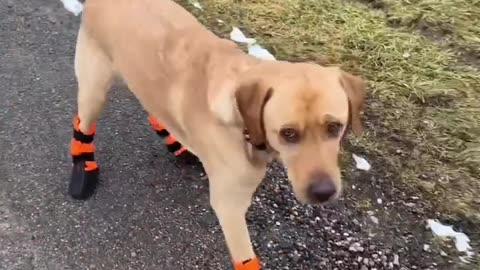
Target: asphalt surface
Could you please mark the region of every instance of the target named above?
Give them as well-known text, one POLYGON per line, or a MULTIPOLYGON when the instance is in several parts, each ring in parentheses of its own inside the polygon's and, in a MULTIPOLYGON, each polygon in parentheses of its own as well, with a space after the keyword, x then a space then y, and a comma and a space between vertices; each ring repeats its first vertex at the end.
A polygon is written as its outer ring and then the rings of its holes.
MULTIPOLYGON (((128 91, 123 88, 114 88, 106 110, 98 123, 96 140, 98 161, 101 168, 101 185, 93 198, 85 202, 74 201, 66 194, 71 165, 68 150, 71 137, 71 122, 75 109, 76 84, 73 71, 74 48, 79 19, 66 12, 58 1, 0 0, 0 221, 0 270, 47 269, 51 270, 110 269, 232 269, 218 222, 208 204, 208 185, 199 169, 178 164, 167 152, 158 138, 149 128, 146 114, 128 91)), ((275 165, 269 172, 268 179, 258 192, 248 218, 255 247, 267 269, 455 269, 442 267, 437 255, 422 251, 422 246, 430 240, 429 234, 425 232, 423 215, 418 211, 396 214, 394 204, 388 208, 390 216, 382 212, 387 206, 368 212, 355 208, 355 195, 329 207, 317 208, 301 206, 296 203, 281 168, 275 165), (376 215, 385 226, 379 226, 372 215, 376 215)), ((371 196, 374 201, 380 193, 362 191, 360 196, 371 196)), ((377 180, 368 177, 368 186, 377 180)))
POLYGON ((206 264, 218 270, 227 265, 228 260, 215 218, 208 206, 208 190, 205 181, 200 179, 198 171, 180 167, 166 151, 156 135, 149 129, 147 117, 140 106, 125 89, 115 89, 107 108, 98 124, 97 146, 99 163, 101 167, 102 183, 95 197, 87 202, 75 202, 66 194, 71 163, 68 153, 72 118, 75 108, 76 83, 74 79, 73 62, 75 40, 79 19, 64 11, 59 1, 1 1, 0 5, 1 90, 0 99, 2 174, 0 185, 0 228, 8 229, 0 242, 0 269, 190 269, 194 266, 202 270, 206 264), (188 178, 191 173, 197 178, 188 178))

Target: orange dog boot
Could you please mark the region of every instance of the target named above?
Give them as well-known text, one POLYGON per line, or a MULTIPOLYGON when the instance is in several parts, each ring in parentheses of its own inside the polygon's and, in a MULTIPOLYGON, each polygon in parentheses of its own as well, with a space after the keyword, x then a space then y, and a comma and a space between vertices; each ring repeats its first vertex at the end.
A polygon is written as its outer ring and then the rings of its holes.
POLYGON ((166 128, 161 124, 151 115, 149 117, 149 121, 152 127, 160 138, 164 141, 168 151, 176 156, 180 160, 185 163, 190 164, 196 164, 200 163, 197 157, 185 148, 174 136, 168 132, 166 128))
POLYGON ((261 270, 261 266, 260 261, 258 257, 255 257, 255 258, 239 263, 234 263, 234 270, 261 270))
POLYGON ((73 121, 73 136, 70 149, 73 165, 69 187, 69 194, 76 199, 88 199, 94 192, 98 182, 99 169, 94 157, 95 147, 93 142, 95 133, 95 124, 91 126, 91 127, 87 134, 82 133, 79 128, 80 120, 76 115, 73 121))

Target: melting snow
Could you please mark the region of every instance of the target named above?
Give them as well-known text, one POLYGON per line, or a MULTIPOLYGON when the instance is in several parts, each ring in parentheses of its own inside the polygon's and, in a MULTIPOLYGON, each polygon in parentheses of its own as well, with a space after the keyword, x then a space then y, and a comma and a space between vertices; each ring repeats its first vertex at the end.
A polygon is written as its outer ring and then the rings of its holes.
POLYGON ((259 45, 258 44, 248 45, 248 52, 249 54, 261 59, 268 60, 276 60, 275 58, 270 52, 259 45))
POLYGON ((252 44, 256 43, 256 40, 252 38, 247 38, 239 28, 235 27, 234 26, 230 34, 230 39, 234 41, 239 43, 252 44))
POLYGON ((83 8, 83 7, 82 3, 77 0, 61 0, 65 8, 66 9, 71 12, 76 16, 77 16, 82 12, 83 8))
POLYGON ((435 220, 429 219, 427 222, 434 235, 441 237, 449 237, 454 238, 456 249, 461 252, 465 252, 467 255, 469 257, 473 255, 472 247, 469 245, 470 239, 466 234, 454 231, 452 226, 444 225, 435 220))
POLYGON ((363 158, 354 154, 353 155, 353 159, 354 159, 356 163, 356 167, 361 170, 368 171, 370 170, 371 166, 366 159, 363 158))
POLYGON ((240 29, 234 26, 230 34, 230 39, 236 42, 240 43, 247 44, 249 54, 258 58, 266 60, 276 60, 274 56, 266 49, 255 42, 257 42, 254 38, 250 38, 246 37, 240 29))
POLYGON ((189 3, 194 6, 194 7, 198 9, 203 10, 203 8, 199 2, 195 0, 190 0, 189 3))

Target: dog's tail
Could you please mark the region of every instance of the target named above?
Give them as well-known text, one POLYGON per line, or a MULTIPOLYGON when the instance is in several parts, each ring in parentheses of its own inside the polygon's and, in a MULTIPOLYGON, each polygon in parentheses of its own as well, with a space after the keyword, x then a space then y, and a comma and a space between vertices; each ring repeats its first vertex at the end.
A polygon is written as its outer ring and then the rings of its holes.
POLYGON ((76 16, 77 16, 82 12, 83 8, 83 3, 78 0, 60 0, 63 4, 65 8, 66 9, 71 12, 76 16))

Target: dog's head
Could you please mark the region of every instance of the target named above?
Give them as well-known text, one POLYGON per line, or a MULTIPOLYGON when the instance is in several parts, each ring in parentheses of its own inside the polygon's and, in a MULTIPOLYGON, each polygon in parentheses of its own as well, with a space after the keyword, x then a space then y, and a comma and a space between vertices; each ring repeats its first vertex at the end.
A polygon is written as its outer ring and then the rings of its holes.
POLYGON ((338 197, 342 188, 339 161, 340 142, 349 125, 355 134, 359 134, 363 132, 360 116, 363 110, 366 91, 365 84, 362 79, 345 72, 336 67, 323 67, 316 64, 276 62, 270 62, 256 66, 244 74, 235 93, 236 100, 239 111, 249 135, 250 142, 255 146, 267 145, 278 154, 278 158, 286 165, 291 183, 298 199, 303 202, 318 203, 324 203, 338 197))

